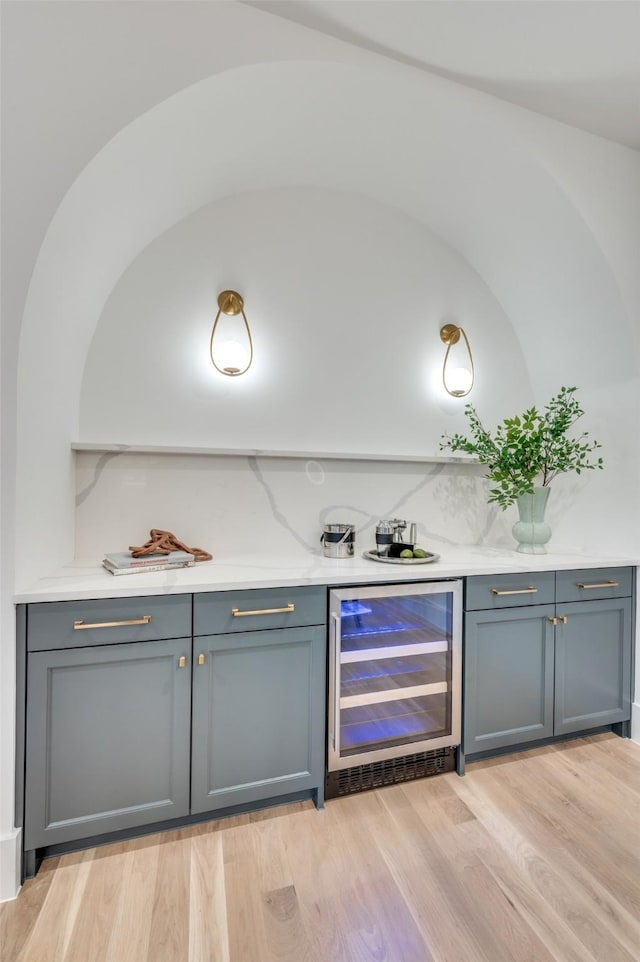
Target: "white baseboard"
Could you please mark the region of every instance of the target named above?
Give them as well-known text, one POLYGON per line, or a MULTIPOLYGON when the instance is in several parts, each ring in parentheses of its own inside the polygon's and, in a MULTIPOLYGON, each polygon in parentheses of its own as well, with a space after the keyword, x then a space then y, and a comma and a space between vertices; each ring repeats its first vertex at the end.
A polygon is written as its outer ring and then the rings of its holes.
POLYGON ((640 744, 640 702, 635 702, 632 704, 631 725, 631 739, 640 744))
POLYGON ((0 902, 15 899, 20 889, 21 867, 21 829, 16 829, 11 833, 0 837, 0 902))

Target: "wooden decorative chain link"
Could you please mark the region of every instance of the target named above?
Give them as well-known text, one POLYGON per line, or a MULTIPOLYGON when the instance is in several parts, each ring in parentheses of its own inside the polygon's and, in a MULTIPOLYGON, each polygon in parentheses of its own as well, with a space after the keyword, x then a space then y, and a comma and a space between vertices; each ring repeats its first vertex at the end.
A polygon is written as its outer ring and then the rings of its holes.
POLYGON ((200 548, 192 548, 179 541, 173 533, 159 529, 150 529, 150 539, 142 546, 129 546, 133 558, 143 557, 152 554, 168 555, 173 551, 184 551, 194 555, 196 562, 211 560, 212 554, 200 548))

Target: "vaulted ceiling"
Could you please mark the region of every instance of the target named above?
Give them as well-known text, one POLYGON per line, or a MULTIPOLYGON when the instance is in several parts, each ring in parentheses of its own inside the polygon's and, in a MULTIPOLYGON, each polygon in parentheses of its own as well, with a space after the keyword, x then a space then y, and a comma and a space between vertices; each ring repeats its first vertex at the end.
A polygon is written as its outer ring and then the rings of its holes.
POLYGON ((341 39, 438 74, 625 145, 640 150, 640 2, 634 0, 437 0, 258 0, 249 4, 341 39))

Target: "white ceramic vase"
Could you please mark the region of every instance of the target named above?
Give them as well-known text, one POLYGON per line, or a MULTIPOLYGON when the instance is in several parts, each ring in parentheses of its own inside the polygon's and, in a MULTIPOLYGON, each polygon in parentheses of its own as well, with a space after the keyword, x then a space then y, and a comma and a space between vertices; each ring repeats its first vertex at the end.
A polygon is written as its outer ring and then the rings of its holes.
POLYGON ((514 537, 518 543, 517 551, 522 553, 537 554, 546 554, 546 544, 551 536, 551 528, 544 520, 545 509, 550 492, 550 487, 538 487, 530 494, 521 495, 516 502, 519 514, 519 521, 514 524, 512 531, 514 537))

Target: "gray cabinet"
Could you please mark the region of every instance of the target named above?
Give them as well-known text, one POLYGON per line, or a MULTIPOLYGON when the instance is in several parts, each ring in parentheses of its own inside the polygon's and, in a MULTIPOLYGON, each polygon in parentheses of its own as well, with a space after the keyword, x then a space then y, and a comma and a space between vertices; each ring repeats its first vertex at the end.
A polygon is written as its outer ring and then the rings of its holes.
POLYGON ((188 815, 191 681, 191 596, 183 595, 33 604, 26 608, 26 669, 24 846, 29 851, 188 815))
POLYGON ((26 700, 24 730, 24 846, 27 853, 27 873, 34 871, 36 853, 82 840, 287 796, 313 795, 320 806, 323 800, 326 645, 326 595, 324 587, 232 592, 178 595, 28 605, 19 663, 26 666, 26 700))
POLYGON ((464 753, 471 754, 523 743, 551 736, 553 732, 554 674, 554 628, 548 618, 554 614, 554 605, 543 605, 494 611, 479 611, 467 613, 465 620, 464 675, 464 753))
POLYGON ((324 780, 324 745, 325 627, 298 627, 198 637, 194 643, 192 784, 192 812, 204 812, 312 789, 317 804, 321 805, 324 780))
POLYGON ((629 721, 631 708, 632 569, 620 568, 474 577, 467 580, 464 650, 464 754, 469 756, 629 721))
POLYGON ((555 608, 558 621, 555 631, 555 693, 554 734, 564 734, 629 720, 631 713, 631 598, 624 598, 560 604, 555 608))
POLYGON ((326 590, 322 587, 295 587, 291 588, 208 593, 194 596, 194 633, 192 811, 201 812, 302 792, 312 793, 318 806, 323 804, 326 652, 326 590))
POLYGON ((189 814, 190 638, 33 652, 28 655, 28 676, 24 848, 32 849, 152 823, 189 814))

